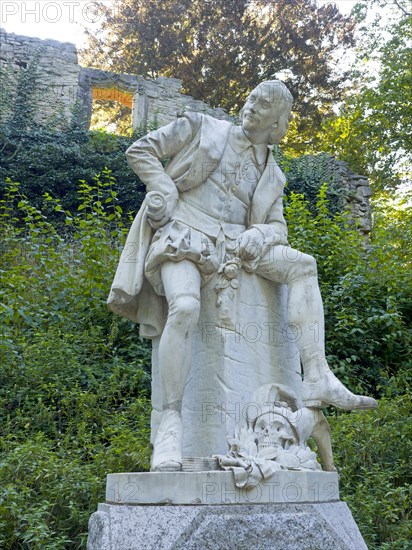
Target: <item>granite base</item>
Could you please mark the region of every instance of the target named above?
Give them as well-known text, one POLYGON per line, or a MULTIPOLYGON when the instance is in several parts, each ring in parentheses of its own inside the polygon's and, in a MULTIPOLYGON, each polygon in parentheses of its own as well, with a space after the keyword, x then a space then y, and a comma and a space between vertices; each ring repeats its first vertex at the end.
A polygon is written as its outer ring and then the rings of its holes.
POLYGON ((368 550, 347 505, 339 500, 338 485, 338 474, 330 472, 281 471, 265 482, 250 490, 240 489, 235 486, 232 472, 213 471, 209 472, 141 473, 109 474, 107 481, 106 500, 90 518, 87 550, 251 550, 361 550, 368 550))

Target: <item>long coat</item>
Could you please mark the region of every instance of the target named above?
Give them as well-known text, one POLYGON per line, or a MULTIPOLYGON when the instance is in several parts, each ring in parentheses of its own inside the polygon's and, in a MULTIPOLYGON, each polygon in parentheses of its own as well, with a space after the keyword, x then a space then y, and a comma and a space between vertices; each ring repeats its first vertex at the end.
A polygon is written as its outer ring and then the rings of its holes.
MULTIPOLYGON (((145 277, 144 270, 146 256, 153 237, 153 231, 146 220, 146 201, 144 201, 131 227, 121 256, 108 299, 108 305, 111 310, 135 322, 140 324, 140 335, 150 338, 159 335, 162 331, 167 315, 167 304, 165 298, 156 293, 145 277)), ((165 192, 164 181, 169 187, 174 186, 179 194, 203 183, 211 172, 211 167, 218 167, 228 139, 231 123, 196 113, 186 113, 185 117, 189 120, 192 131, 192 136, 169 161, 164 169, 156 158, 157 169, 151 173, 150 181, 144 181, 149 189, 165 192), (201 170, 202 166, 208 166, 207 170, 201 170)), ((283 215, 282 199, 285 177, 274 160, 272 154, 268 154, 265 168, 254 192, 248 214, 248 227, 255 226, 263 232, 266 241, 275 244, 286 244, 287 230, 283 215)), ((161 144, 170 142, 179 130, 179 120, 135 142, 128 151, 129 162, 134 170, 139 174, 139 156, 132 153, 139 150, 139 144, 153 136, 161 144)))

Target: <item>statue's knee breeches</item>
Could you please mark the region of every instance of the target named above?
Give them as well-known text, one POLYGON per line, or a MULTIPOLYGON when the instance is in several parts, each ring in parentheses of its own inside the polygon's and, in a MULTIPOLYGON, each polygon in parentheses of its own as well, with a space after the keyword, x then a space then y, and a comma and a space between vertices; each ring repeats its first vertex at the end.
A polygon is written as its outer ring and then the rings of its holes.
POLYGON ((299 280, 307 278, 317 277, 317 267, 315 258, 309 255, 288 247, 279 245, 272 248, 264 255, 259 263, 256 273, 265 278, 276 282, 290 285, 299 280))
POLYGON ((317 265, 316 261, 314 257, 306 254, 301 253, 297 261, 290 264, 291 266, 288 272, 288 278, 287 283, 290 284, 297 280, 308 277, 317 277, 317 265))

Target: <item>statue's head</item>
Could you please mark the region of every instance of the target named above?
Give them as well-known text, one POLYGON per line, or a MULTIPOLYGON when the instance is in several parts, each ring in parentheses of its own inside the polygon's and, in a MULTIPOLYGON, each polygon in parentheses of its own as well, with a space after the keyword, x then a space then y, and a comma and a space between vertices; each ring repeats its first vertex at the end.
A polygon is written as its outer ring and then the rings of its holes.
POLYGON ((293 101, 293 97, 285 84, 278 80, 271 80, 260 83, 249 95, 243 108, 239 114, 240 121, 247 136, 253 136, 255 142, 260 136, 262 141, 271 144, 277 144, 285 135, 287 131, 289 123, 292 117, 291 112, 293 101))

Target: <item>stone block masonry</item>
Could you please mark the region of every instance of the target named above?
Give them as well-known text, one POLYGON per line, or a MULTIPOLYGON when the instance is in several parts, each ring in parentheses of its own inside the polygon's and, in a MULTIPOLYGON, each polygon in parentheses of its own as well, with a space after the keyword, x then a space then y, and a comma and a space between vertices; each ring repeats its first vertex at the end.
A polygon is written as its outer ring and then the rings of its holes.
POLYGON ((100 99, 115 100, 131 109, 131 123, 135 129, 156 119, 159 126, 167 124, 175 119, 186 110, 197 111, 222 119, 232 120, 230 116, 221 108, 213 109, 202 101, 196 100, 190 96, 180 93, 181 81, 177 79, 160 77, 155 80, 146 80, 139 75, 122 74, 81 67, 78 63, 77 49, 74 44, 17 35, 0 30, 0 67, 2 71, 2 79, 8 79, 11 85, 8 89, 3 85, 3 119, 12 116, 14 103, 19 76, 30 67, 35 68, 35 85, 33 91, 33 101, 36 107, 35 117, 37 122, 44 124, 64 125, 75 115, 79 124, 89 128, 93 100, 100 99), (9 106, 8 112, 4 107, 9 106))
POLYGON ((250 491, 236 487, 232 472, 214 471, 191 472, 135 473, 110 474, 107 479, 106 500, 90 518, 87 550, 224 550, 331 550, 368 550, 346 503, 339 501, 338 476, 336 472, 320 472, 286 471, 282 470, 250 491))
POLYGON ((30 93, 30 101, 35 107, 35 119, 38 123, 62 126, 64 120, 69 120, 72 116, 73 109, 79 99, 79 80, 81 69, 78 64, 77 51, 75 45, 70 43, 63 43, 53 40, 44 40, 7 33, 0 29, 0 67, 2 71, 2 94, 1 101, 3 105, 2 114, 3 121, 12 115, 17 91, 17 85, 23 71, 32 70, 33 74, 33 89, 30 93), (8 87, 6 81, 10 82, 8 87))
MULTIPOLYGON (((99 99, 115 100, 131 109, 131 126, 136 129, 156 120, 159 127, 173 121, 185 111, 197 111, 221 119, 231 120, 230 116, 221 108, 214 109, 203 102, 181 93, 181 81, 177 79, 160 77, 155 80, 147 80, 140 75, 121 74, 81 67, 78 62, 77 50, 75 44, 16 35, 0 29, 0 123, 12 118, 14 110, 18 82, 24 72, 32 68, 35 75, 31 99, 35 107, 34 116, 36 122, 63 129, 74 116, 80 126, 89 128, 93 101, 99 99)), ((344 162, 330 158, 331 168, 338 179, 353 219, 358 223, 361 233, 367 237, 371 229, 370 195, 371 191, 368 181, 365 177, 353 174, 344 162)))

